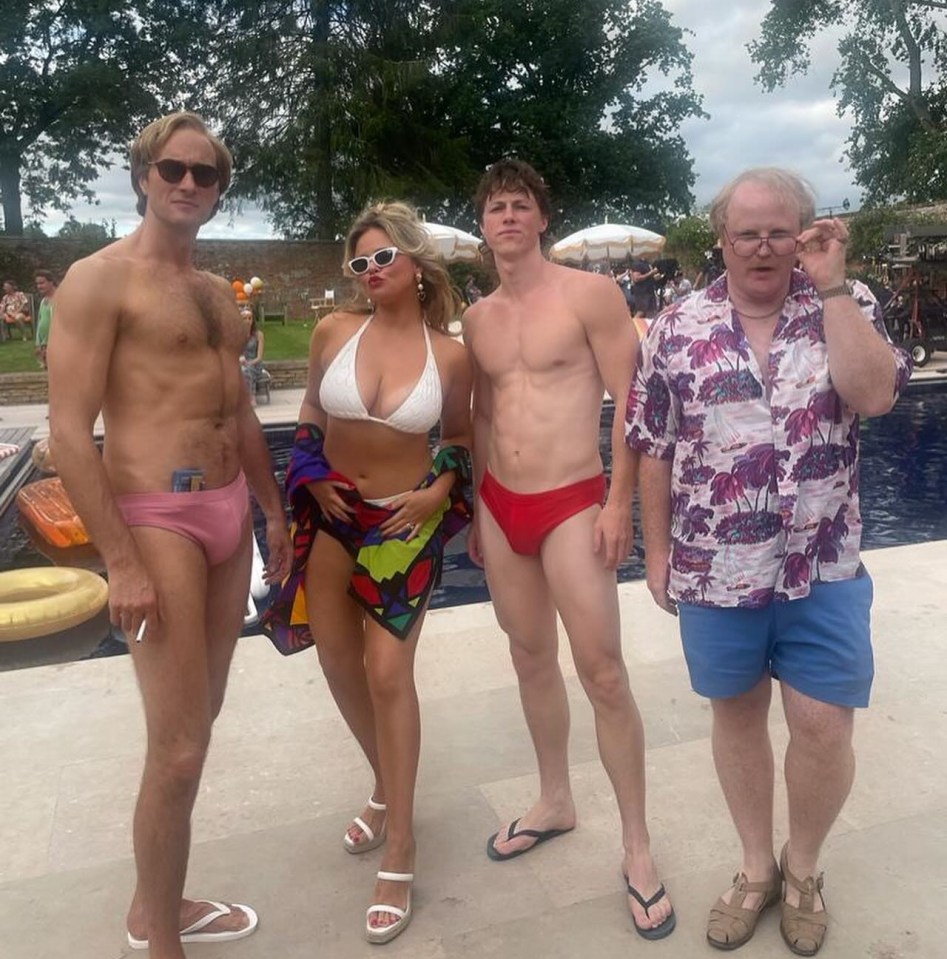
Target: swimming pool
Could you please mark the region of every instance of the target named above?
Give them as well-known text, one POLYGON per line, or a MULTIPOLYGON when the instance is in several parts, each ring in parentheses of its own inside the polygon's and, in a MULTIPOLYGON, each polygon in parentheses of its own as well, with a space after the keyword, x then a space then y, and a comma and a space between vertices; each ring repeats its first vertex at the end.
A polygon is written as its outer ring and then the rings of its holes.
MULTIPOLYGON (((947 390, 908 392, 889 415, 862 423, 861 501, 864 521, 863 550, 947 539, 947 390)), ((432 598, 432 609, 489 600, 482 571, 468 559, 464 536, 458 536, 448 545, 442 581, 432 598)), ((38 552, 18 522, 15 507, 0 517, 0 569, 47 565, 51 562, 38 552)), ((294 428, 267 428, 266 432, 277 475, 281 483, 289 457, 294 428)), ((633 554, 618 569, 618 581, 625 582, 645 577, 636 512, 636 546, 633 554)), ((607 450, 614 411, 612 403, 604 404, 601 427, 601 446, 607 450)), ((254 517, 261 542, 264 525, 259 513, 254 517)))

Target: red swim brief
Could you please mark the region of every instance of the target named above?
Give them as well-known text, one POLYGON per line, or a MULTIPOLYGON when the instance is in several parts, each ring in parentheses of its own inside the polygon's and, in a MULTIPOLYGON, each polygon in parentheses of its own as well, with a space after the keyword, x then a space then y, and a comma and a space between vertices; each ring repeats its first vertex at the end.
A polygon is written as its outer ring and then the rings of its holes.
POLYGON ((117 505, 129 527, 144 526, 165 529, 191 540, 203 548, 209 566, 217 565, 232 557, 242 540, 244 525, 250 508, 248 486, 242 470, 231 483, 221 488, 189 492, 132 493, 117 497, 117 505))
POLYGON ((479 489, 480 496, 506 537, 514 552, 524 555, 538 555, 544 539, 553 529, 567 519, 591 506, 604 504, 606 485, 604 473, 557 489, 527 494, 511 491, 498 482, 489 471, 485 470, 479 489))

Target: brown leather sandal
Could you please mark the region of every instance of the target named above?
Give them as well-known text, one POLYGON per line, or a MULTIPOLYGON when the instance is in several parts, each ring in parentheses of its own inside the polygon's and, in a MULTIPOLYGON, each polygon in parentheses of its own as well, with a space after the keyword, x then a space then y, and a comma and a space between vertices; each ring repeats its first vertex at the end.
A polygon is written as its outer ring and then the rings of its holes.
POLYGON ((800 893, 799 907, 791 906, 783 899, 780 932, 789 949, 794 953, 801 956, 814 956, 822 946, 827 928, 827 916, 822 899, 823 910, 815 911, 815 898, 817 894, 821 897, 824 876, 820 873, 817 877, 809 876, 801 881, 788 869, 788 842, 783 848, 780 860, 780 868, 787 887, 792 886, 800 893))
POLYGON ((734 876, 731 902, 727 904, 721 896, 709 912, 706 936, 709 945, 722 950, 734 950, 748 942, 754 934, 759 917, 765 909, 779 900, 783 881, 774 861, 772 877, 768 880, 749 883, 745 874, 741 872, 734 876), (746 896, 752 893, 765 894, 758 906, 752 909, 743 907, 746 896))

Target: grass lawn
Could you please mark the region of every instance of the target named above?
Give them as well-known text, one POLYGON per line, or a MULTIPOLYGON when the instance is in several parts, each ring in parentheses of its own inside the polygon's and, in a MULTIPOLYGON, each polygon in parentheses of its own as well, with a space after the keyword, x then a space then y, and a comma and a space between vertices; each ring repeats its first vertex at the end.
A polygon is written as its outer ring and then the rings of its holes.
MULTIPOLYGON (((263 329, 265 337, 264 360, 306 359, 313 325, 312 321, 290 321, 284 326, 273 322, 267 323, 263 329)), ((39 372, 41 368, 33 353, 33 342, 24 342, 18 340, 0 342, 0 373, 39 372)))
POLYGON ((272 321, 265 324, 262 328, 265 340, 264 347, 264 366, 267 361, 291 359, 306 359, 308 355, 309 343, 314 323, 310 321, 288 321, 285 326, 272 321))
POLYGON ((16 339, 0 342, 0 373, 36 372, 40 372, 42 368, 34 354, 34 344, 31 340, 26 342, 16 339))

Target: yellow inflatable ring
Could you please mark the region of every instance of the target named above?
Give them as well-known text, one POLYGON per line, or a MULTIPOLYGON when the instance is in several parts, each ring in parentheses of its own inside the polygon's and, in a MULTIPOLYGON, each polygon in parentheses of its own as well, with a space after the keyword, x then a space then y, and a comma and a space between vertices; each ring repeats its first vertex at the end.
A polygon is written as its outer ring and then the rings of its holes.
POLYGON ((108 585, 102 577, 88 570, 68 567, 40 567, 0 572, 0 642, 23 640, 51 634, 80 624, 95 616, 106 604, 108 597, 108 585))

